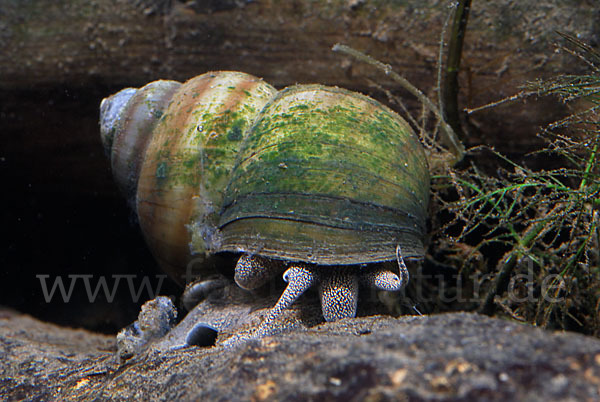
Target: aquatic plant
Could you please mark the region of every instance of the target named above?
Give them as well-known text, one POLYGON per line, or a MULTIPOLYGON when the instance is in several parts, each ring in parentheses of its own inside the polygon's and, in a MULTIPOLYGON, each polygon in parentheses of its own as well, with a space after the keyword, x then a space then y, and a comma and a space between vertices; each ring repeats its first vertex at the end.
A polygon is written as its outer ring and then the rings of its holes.
POLYGON ((450 235, 453 241, 437 238, 438 245, 445 245, 448 255, 463 249, 460 272, 470 288, 477 289, 480 299, 475 308, 485 314, 504 313, 514 318, 544 327, 570 329, 600 335, 598 312, 600 298, 598 204, 600 162, 598 156, 600 137, 600 56, 595 50, 570 36, 561 33, 567 44, 563 48, 588 65, 590 72, 584 75, 562 75, 529 83, 515 99, 534 96, 557 96, 569 110, 568 116, 545 127, 540 134, 547 144, 535 153, 545 155, 549 165, 538 170, 511 160, 490 148, 480 147, 469 150, 469 154, 494 157, 498 167, 493 175, 483 172, 475 159, 467 169, 449 169, 448 174, 435 176, 438 212, 452 217, 438 227, 438 234, 450 235))

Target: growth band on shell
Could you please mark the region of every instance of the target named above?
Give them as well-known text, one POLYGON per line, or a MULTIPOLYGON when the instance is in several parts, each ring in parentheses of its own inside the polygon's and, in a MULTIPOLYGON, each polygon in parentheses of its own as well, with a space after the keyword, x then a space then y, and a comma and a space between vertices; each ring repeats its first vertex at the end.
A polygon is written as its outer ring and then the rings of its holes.
MULTIPOLYGON (((173 81, 156 81, 138 89, 128 88, 104 100, 101 107, 101 129, 103 142, 110 155, 115 179, 135 208, 146 240, 163 269, 180 282, 187 263, 195 255, 211 255, 226 251, 273 260, 277 268, 262 270, 283 272, 288 265, 315 266, 317 274, 334 269, 346 276, 362 264, 396 260, 396 250, 399 245, 404 257, 423 257, 423 241, 429 193, 429 172, 423 148, 408 124, 389 108, 364 95, 338 88, 319 85, 296 85, 279 91, 260 79, 240 72, 209 72, 181 84, 173 81)), ((335 279, 336 283, 346 283, 345 279, 335 279)))

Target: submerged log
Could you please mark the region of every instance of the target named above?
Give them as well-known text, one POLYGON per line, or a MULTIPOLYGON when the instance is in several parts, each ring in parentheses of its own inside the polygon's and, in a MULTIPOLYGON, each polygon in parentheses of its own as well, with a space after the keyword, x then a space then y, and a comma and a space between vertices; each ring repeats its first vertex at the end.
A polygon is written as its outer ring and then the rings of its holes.
MULTIPOLYGON (((87 88, 139 85, 160 78, 183 80, 210 70, 240 70, 259 76, 279 87, 295 83, 319 82, 368 91, 369 78, 394 91, 398 86, 370 67, 332 52, 331 45, 340 42, 361 50, 388 64, 430 95, 435 95, 439 44, 444 24, 450 13, 449 2, 412 0, 403 2, 352 0, 320 1, 298 0, 282 2, 273 0, 182 1, 178 0, 123 0, 67 1, 41 2, 8 2, 0 11, 0 90, 53 88, 60 86, 87 88)), ((600 7, 594 2, 584 2, 575 7, 561 0, 512 2, 504 0, 495 2, 476 2, 472 7, 463 51, 460 107, 474 107, 515 93, 526 81, 562 72, 573 72, 573 60, 554 50, 552 44, 557 39, 556 30, 567 32, 593 45, 599 43, 598 29, 594 22, 600 7)), ((559 114, 555 105, 549 109, 544 103, 521 108, 498 108, 492 112, 483 112, 474 117, 474 124, 481 129, 482 140, 495 144, 497 135, 520 143, 532 141, 519 133, 530 132, 559 114)))
MULTIPOLYGON (((357 74, 363 74, 366 69, 330 52, 333 43, 341 42, 366 52, 391 65, 418 85, 427 87, 433 84, 442 27, 450 12, 449 2, 415 0, 400 2, 354 0, 320 1, 298 0, 282 2, 273 0, 250 1, 246 0, 207 1, 129 0, 62 1, 48 2, 43 1, 13 2, 3 5, 0 40, 3 51, 0 55, 0 89, 63 84, 86 86, 99 84, 139 84, 161 77, 183 80, 208 70, 235 69, 258 75, 277 85, 313 81, 355 87, 357 74)), ((598 32, 594 25, 599 6, 593 2, 583 2, 576 7, 559 0, 513 2, 505 0, 494 2, 476 2, 472 8, 465 43, 463 66, 470 100, 484 93, 507 93, 526 79, 565 70, 569 61, 554 53, 551 44, 556 38, 555 30, 564 31, 592 44, 598 41, 598 32)))

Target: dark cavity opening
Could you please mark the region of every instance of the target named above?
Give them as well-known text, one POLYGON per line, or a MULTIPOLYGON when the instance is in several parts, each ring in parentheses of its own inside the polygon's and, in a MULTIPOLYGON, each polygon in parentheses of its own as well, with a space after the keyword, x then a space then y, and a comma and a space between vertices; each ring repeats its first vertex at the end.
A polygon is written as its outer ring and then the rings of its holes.
POLYGON ((209 347, 215 345, 216 340, 218 333, 218 331, 209 325, 200 323, 195 326, 187 335, 186 340, 187 345, 192 346, 209 347))

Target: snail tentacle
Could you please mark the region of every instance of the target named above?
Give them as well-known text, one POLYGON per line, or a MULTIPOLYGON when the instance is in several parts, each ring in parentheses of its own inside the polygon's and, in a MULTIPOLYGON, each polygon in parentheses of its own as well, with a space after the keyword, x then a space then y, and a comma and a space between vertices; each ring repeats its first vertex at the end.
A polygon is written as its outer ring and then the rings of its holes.
POLYGON ((400 244, 399 243, 396 247, 396 259, 398 264, 400 277, 401 281, 403 287, 407 285, 409 281, 409 272, 407 268, 403 258, 400 244))

